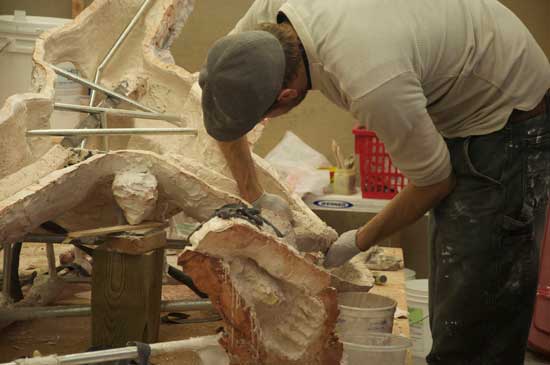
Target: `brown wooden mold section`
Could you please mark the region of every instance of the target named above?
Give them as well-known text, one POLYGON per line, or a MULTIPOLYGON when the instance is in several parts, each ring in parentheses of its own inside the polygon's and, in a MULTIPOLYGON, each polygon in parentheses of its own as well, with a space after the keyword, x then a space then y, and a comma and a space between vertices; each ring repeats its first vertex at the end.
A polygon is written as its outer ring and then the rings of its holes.
POLYGON ((211 301, 222 317, 225 324, 224 333, 220 343, 228 352, 232 364, 256 365, 263 364, 299 365, 326 365, 339 364, 343 354, 343 346, 334 333, 334 329, 338 314, 337 295, 335 288, 328 287, 321 291, 316 297, 320 299, 324 305, 327 316, 320 340, 315 342, 305 353, 301 359, 293 360, 282 358, 266 349, 256 335, 250 309, 244 299, 237 293, 224 269, 222 260, 202 253, 187 250, 178 258, 178 263, 186 274, 190 275, 199 289, 209 295, 211 301))

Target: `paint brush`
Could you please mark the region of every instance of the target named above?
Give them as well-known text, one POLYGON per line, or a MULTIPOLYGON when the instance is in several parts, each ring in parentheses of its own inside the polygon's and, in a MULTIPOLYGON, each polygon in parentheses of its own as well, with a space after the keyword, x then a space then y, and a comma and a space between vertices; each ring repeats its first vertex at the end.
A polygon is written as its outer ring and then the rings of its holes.
POLYGON ((355 156, 352 154, 344 160, 344 168, 349 169, 353 169, 355 160, 355 156))
POLYGON ((341 150, 339 145, 337 145, 337 154, 340 167, 341 169, 345 168, 344 163, 344 159, 343 159, 341 150))
POLYGON ((335 159, 336 163, 336 167, 338 168, 342 168, 340 164, 340 162, 337 150, 338 148, 338 146, 335 140, 333 138, 331 146, 333 155, 335 159))
POLYGON ((344 159, 343 159, 340 147, 334 139, 332 141, 332 150, 334 157, 336 161, 337 168, 341 169, 345 168, 344 163, 344 159))

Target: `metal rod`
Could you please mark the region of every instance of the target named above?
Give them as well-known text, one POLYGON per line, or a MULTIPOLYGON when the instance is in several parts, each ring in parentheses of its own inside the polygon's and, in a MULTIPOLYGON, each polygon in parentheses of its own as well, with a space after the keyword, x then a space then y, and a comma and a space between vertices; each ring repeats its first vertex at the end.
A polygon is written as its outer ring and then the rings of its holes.
POLYGON ((190 128, 110 128, 108 129, 56 129, 34 130, 28 130, 26 133, 27 136, 79 136, 102 135, 177 135, 190 135, 197 136, 197 130, 190 128))
MULTIPOLYGON (((108 129, 107 114, 108 113, 101 113, 100 116, 101 116, 100 125, 102 129, 108 129)), ((103 142, 105 151, 109 151, 109 143, 108 138, 109 138, 106 134, 103 138, 103 142)))
POLYGON ((52 243, 46 243, 47 258, 49 274, 50 278, 54 278, 57 277, 56 262, 54 247, 52 243))
POLYGON ((58 356, 57 358, 60 364, 67 365, 94 364, 127 359, 136 359, 138 355, 137 347, 123 347, 125 348, 110 349, 106 350, 67 355, 58 356))
MULTIPOLYGON (((135 15, 118 38, 101 63, 97 68, 96 73, 94 78, 94 82, 98 85, 102 73, 104 69, 110 61, 120 46, 124 41, 136 24, 141 16, 145 11, 151 0, 144 0, 142 4, 135 15)), ((96 90, 92 89, 89 106, 94 106, 96 95, 96 90)))
POLYGON ((201 300, 187 301, 182 300, 178 301, 163 301, 161 304, 161 312, 186 311, 214 310, 214 308, 210 300, 201 300))
MULTIPOLYGON (((65 355, 52 355, 41 357, 31 358, 29 363, 35 364, 54 363, 64 365, 94 364, 127 359, 138 359, 139 353, 136 346, 126 346, 128 347, 117 348, 65 355)), ((155 356, 181 352, 184 351, 200 351, 216 343, 219 339, 219 335, 211 335, 209 340, 205 341, 203 337, 191 338, 182 340, 163 342, 150 344, 151 356, 155 356)), ((16 361, 0 364, 1 365, 17 365, 16 361)))
MULTIPOLYGON (((59 276, 59 279, 67 283, 72 284, 91 284, 92 280, 92 278, 90 277, 76 276, 69 276, 61 275, 63 276, 59 276)), ((174 282, 169 280, 172 279, 166 276, 163 276, 163 282, 162 280, 163 285, 167 285, 172 283, 174 282)))
POLYGON ((171 114, 153 113, 136 111, 132 110, 111 108, 95 107, 79 105, 75 104, 55 103, 54 106, 54 110, 66 111, 70 111, 87 113, 96 114, 105 114, 125 117, 145 119, 150 119, 170 121, 181 121, 181 117, 175 114, 171 114))
POLYGON ((97 84, 84 79, 70 72, 64 70, 52 64, 48 64, 57 74, 62 76, 73 81, 77 82, 94 90, 100 91, 108 95, 113 97, 124 101, 138 108, 139 109, 153 113, 157 113, 157 111, 153 109, 143 105, 140 103, 127 97, 97 84))
MULTIPOLYGON (((30 234, 25 236, 22 240, 22 242, 29 243, 45 243, 62 244, 68 236, 64 235, 60 235, 38 234, 30 234)), ((166 248, 179 249, 183 249, 189 246, 191 244, 184 240, 167 239, 166 242, 167 243, 166 248)), ((96 245, 99 243, 84 243, 87 245, 96 245)))
MULTIPOLYGON (((122 348, 118 348, 98 351, 81 353, 77 354, 63 355, 60 356, 56 355, 45 356, 42 363, 47 363, 47 359, 51 359, 52 357, 56 360, 56 364, 70 365, 104 363, 102 362, 130 359, 134 359, 138 357, 138 352, 136 347, 126 347, 122 348)), ((0 365, 17 365, 17 362, 8 362, 0 365)), ((32 364, 40 364, 40 362, 35 362, 32 364)), ((40 361, 40 358, 35 359, 40 361)))
MULTIPOLYGON (((0 309, 0 322, 5 321, 19 321, 46 318, 71 317, 85 317, 91 315, 91 305, 71 305, 68 306, 34 307, 16 307, 8 309, 4 308, 0 309)), ((161 312, 190 311, 211 310, 214 308, 210 300, 206 300, 182 301, 163 301, 160 308, 161 312)))

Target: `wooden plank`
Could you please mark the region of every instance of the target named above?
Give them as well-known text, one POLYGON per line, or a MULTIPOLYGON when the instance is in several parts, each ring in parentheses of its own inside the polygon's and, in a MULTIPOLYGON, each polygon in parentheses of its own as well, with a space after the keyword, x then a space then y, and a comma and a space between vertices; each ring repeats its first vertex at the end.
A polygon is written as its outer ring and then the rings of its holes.
POLYGON ((135 255, 142 254, 160 248, 165 248, 166 244, 166 231, 159 229, 154 229, 143 234, 129 233, 127 232, 109 237, 108 241, 104 243, 101 247, 110 251, 135 255))
POLYGON ((89 230, 75 231, 67 233, 67 237, 63 243, 69 243, 73 239, 87 237, 93 237, 128 231, 136 231, 145 230, 153 228, 165 228, 169 225, 165 222, 147 222, 137 225, 122 225, 92 229, 89 230))
POLYGON ((123 347, 129 341, 137 341, 149 343, 158 342, 162 282, 164 258, 164 249, 158 249, 139 255, 130 255, 99 248, 94 251, 94 272, 92 278, 92 346, 123 347))

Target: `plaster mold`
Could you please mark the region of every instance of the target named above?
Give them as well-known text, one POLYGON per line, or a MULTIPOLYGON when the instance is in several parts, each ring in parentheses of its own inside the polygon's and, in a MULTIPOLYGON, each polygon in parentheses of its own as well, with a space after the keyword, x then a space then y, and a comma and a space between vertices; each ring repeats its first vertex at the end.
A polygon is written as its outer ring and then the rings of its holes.
POLYGON ((334 334, 334 327, 338 313, 335 289, 331 287, 330 275, 307 260, 299 252, 271 234, 264 228, 260 229, 241 219, 223 220, 219 218, 213 218, 191 237, 192 249, 184 251, 178 260, 185 272, 191 276, 201 290, 207 293, 222 316, 225 324, 221 342, 228 352, 233 364, 338 364, 342 355, 342 347, 334 334))
POLYGON ((122 210, 127 221, 131 224, 139 224, 148 218, 155 210, 158 197, 157 185, 157 181, 154 175, 147 171, 123 171, 115 175, 112 187, 114 197, 117 203, 122 210))
MULTIPOLYGON (((122 84, 128 96, 157 111, 181 115, 181 120, 173 123, 180 127, 198 128, 198 136, 158 136, 110 137, 110 145, 120 149, 150 150, 162 154, 176 154, 195 161, 196 169, 209 169, 224 177, 208 182, 219 189, 237 195, 237 190, 227 164, 215 141, 206 132, 202 124, 201 90, 196 81, 197 77, 175 64, 169 49, 193 9, 193 0, 153 0, 127 38, 103 71, 100 84, 114 90, 122 84)), ((27 129, 48 128, 53 107, 55 74, 47 65, 71 62, 84 78, 93 80, 97 67, 141 5, 142 0, 96 0, 72 22, 43 34, 38 38, 33 56, 33 93, 20 94, 10 97, 0 112, 0 178, 16 172, 39 159, 54 146, 52 138, 26 138, 25 133, 27 129)), ((336 233, 309 210, 300 198, 290 193, 271 167, 258 156, 254 156, 260 180, 267 191, 277 194, 288 200, 293 211, 293 227, 297 245, 303 251, 326 250, 332 241, 336 240, 336 233)), ((167 122, 124 118, 109 118, 109 127, 128 126, 157 127, 174 125, 167 122)), ((260 126, 248 136, 252 142, 259 137, 262 127, 260 126)), ((116 107, 131 109, 129 104, 122 102, 116 107)), ((93 144, 94 139, 90 137, 90 147, 101 147, 93 144)))
POLYGON ((217 208, 226 204, 243 202, 238 197, 219 190, 178 166, 169 162, 162 156, 146 151, 119 151, 106 154, 97 154, 81 162, 53 172, 38 181, 6 199, 0 202, 0 242, 15 242, 38 227, 41 223, 68 215, 73 215, 82 208, 83 203, 95 201, 95 207, 100 215, 89 214, 78 217, 80 227, 99 227, 119 224, 120 211, 114 198, 111 188, 115 175, 125 171, 134 171, 138 168, 143 169, 147 168, 155 177, 158 183, 158 201, 150 216, 151 220, 162 221, 182 211, 187 215, 199 221, 206 221, 217 208))

